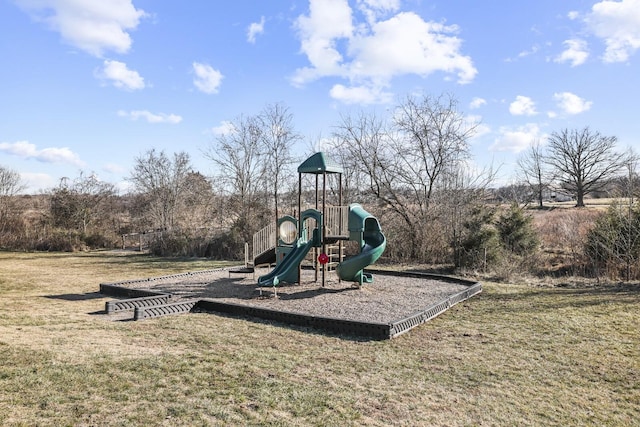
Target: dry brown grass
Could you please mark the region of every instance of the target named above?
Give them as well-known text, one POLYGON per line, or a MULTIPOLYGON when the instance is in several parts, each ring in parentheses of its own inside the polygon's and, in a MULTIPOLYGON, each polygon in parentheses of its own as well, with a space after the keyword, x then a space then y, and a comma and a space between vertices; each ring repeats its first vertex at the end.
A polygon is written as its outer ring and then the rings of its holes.
POLYGON ((211 263, 200 261, 168 261, 146 256, 117 255, 109 253, 69 254, 0 254, 0 425, 109 425, 371 425, 639 425, 640 402, 640 294, 637 285, 561 286, 485 283, 483 294, 455 307, 438 318, 392 341, 376 342, 356 340, 270 323, 206 314, 183 315, 140 322, 110 322, 91 314, 103 309, 106 299, 95 294, 99 283, 209 268, 211 263))
POLYGON ((536 231, 541 243, 541 249, 538 259, 538 269, 542 274, 561 275, 583 274, 586 262, 583 256, 587 233, 601 213, 605 209, 603 204, 602 207, 570 208, 543 210, 532 210, 528 211, 533 217, 536 231))

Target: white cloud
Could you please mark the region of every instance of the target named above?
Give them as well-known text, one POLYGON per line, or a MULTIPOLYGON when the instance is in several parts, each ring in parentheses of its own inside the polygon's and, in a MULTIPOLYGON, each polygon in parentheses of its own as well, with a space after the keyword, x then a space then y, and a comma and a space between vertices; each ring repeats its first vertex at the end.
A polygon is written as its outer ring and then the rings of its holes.
POLYGON ((586 111, 590 109, 592 103, 591 101, 587 101, 572 93, 568 92, 564 92, 560 93, 555 93, 553 97, 557 104, 559 108, 563 110, 564 113, 572 115, 578 114, 586 111))
POLYGON ((45 163, 65 163, 81 167, 85 165, 78 155, 66 147, 53 147, 41 149, 38 149, 35 144, 30 143, 27 141, 19 141, 14 143, 0 143, 0 151, 25 159, 33 159, 45 163))
POLYGON ((127 179, 116 182, 115 184, 114 184, 119 194, 128 194, 133 192, 134 190, 134 186, 132 182, 128 179, 127 179))
POLYGON ((336 149, 336 145, 340 145, 336 143, 336 139, 332 138, 323 137, 319 137, 312 145, 314 153, 321 152, 329 152, 336 149))
MULTIPOLYGON (((367 23, 354 21, 353 11, 346 0, 310 0, 310 14, 299 16, 296 22, 302 52, 309 59, 310 66, 297 69, 292 78, 293 85, 300 86, 323 77, 336 77, 348 80, 350 87, 338 83, 332 87, 333 96, 350 103, 359 98, 366 102, 370 102, 374 93, 382 94, 393 78, 400 75, 413 74, 425 77, 437 71, 456 75, 460 85, 471 82, 477 73, 470 57, 460 54, 462 40, 457 37, 458 27, 435 22, 427 22, 413 12, 400 12, 387 19, 379 18, 383 15, 397 12, 400 2, 388 0, 361 0, 357 3, 361 11, 365 11, 367 23), (364 88, 370 89, 367 95, 364 88)), ((386 95, 377 102, 388 99, 386 95)))
POLYGON ((515 62, 520 59, 525 58, 529 56, 534 55, 540 50, 540 46, 538 44, 534 44, 529 50, 525 50, 518 53, 519 54, 515 57, 510 57, 505 59, 505 62, 515 62))
POLYGON ((120 89, 131 90, 139 90, 145 88, 144 78, 141 77, 137 71, 128 69, 126 64, 122 62, 113 60, 105 60, 102 68, 95 73, 96 77, 101 79, 110 81, 114 86, 120 89))
POLYGON ((111 51, 122 54, 130 50, 132 42, 129 32, 136 29, 141 19, 146 15, 142 9, 136 9, 131 0, 16 0, 17 4, 29 13, 34 19, 45 23, 53 30, 59 32, 65 42, 94 56, 101 57, 105 51, 111 51))
POLYGON ((540 129, 537 124, 530 124, 513 129, 508 127, 500 127, 500 136, 495 139, 494 143, 490 148, 491 151, 509 151, 514 153, 518 153, 523 151, 536 141, 543 139, 540 129))
POLYGON ((593 5, 591 12, 585 19, 586 23, 596 36, 604 40, 606 47, 603 59, 607 63, 618 62, 624 62, 640 48, 640 0, 624 0, 618 1, 604 0, 593 5))
POLYGON ((567 17, 571 20, 575 20, 579 18, 580 14, 578 11, 570 11, 569 13, 568 11, 567 17))
POLYGON ((117 164, 111 163, 106 163, 102 168, 102 170, 111 174, 121 174, 125 172, 125 168, 117 164))
POLYGON ((219 126, 211 128, 211 133, 215 135, 228 135, 233 133, 237 130, 236 129, 233 123, 229 121, 222 121, 219 126))
POLYGON ((297 70, 293 80, 295 84, 302 84, 323 76, 345 74, 340 64, 343 58, 336 47, 336 40, 350 38, 354 30, 352 23, 352 11, 346 0, 310 0, 310 12, 309 16, 302 15, 298 17, 296 24, 301 42, 301 49, 313 66, 297 70))
POLYGON ((485 135, 491 133, 491 128, 487 125, 482 122, 482 116, 476 115, 466 115, 464 118, 464 128, 469 129, 473 128, 474 130, 471 140, 479 139, 485 135))
POLYGON ((355 86, 347 87, 341 84, 336 84, 331 89, 329 94, 332 98, 345 103, 346 104, 362 104, 366 105, 370 104, 385 103, 391 101, 392 96, 389 92, 384 92, 381 87, 355 86))
POLYGON ((482 106, 487 104, 487 102, 485 99, 477 97, 474 97, 470 103, 469 106, 471 109, 477 109, 481 107, 482 106))
POLYGON ((387 20, 375 23, 370 34, 356 36, 350 43, 350 50, 355 60, 350 64, 349 75, 374 79, 388 79, 396 75, 411 74, 426 76, 437 71, 457 74, 459 84, 470 83, 477 73, 469 57, 458 54, 462 41, 454 35, 459 29, 455 26, 446 26, 440 23, 426 22, 417 14, 410 12, 402 12, 387 20))
POLYGON ((193 70, 196 76, 193 82, 197 89, 207 94, 213 94, 217 93, 221 84, 223 77, 222 73, 209 65, 196 62, 193 62, 193 70))
POLYGON ((509 107, 509 112, 513 115, 522 115, 531 116, 537 114, 534 101, 530 98, 525 96, 518 95, 515 101, 512 102, 509 107))
POLYGON ((26 187, 22 193, 25 194, 37 194, 50 188, 55 187, 58 183, 54 178, 49 175, 44 173, 40 173, 22 172, 20 175, 22 183, 24 183, 26 187))
POLYGON ((262 16, 259 23, 251 23, 248 28, 247 31, 247 41, 250 43, 255 43, 256 39, 256 36, 263 33, 264 31, 265 18, 266 17, 262 16))
POLYGON ((362 4, 372 9, 388 11, 395 11, 399 9, 400 5, 400 0, 358 0, 358 4, 362 4))
POLYGON ((182 117, 178 115, 173 114, 157 113, 152 113, 146 110, 135 110, 128 112, 120 110, 116 113, 121 117, 126 117, 132 120, 136 121, 141 118, 146 120, 149 123, 154 123, 152 124, 161 123, 177 124, 182 121, 182 117))
POLYGON ((358 0, 357 3, 359 9, 365 16, 368 22, 372 23, 381 17, 391 12, 397 12, 400 8, 400 0, 358 0))
POLYGON ((536 54, 540 49, 540 46, 538 45, 533 45, 530 49, 530 50, 521 51, 518 55, 518 58, 524 58, 528 56, 536 54))
POLYGON ((572 67, 576 66, 581 65, 585 62, 589 55, 586 41, 579 39, 570 39, 563 42, 566 48, 563 52, 554 59, 554 61, 559 63, 570 62, 572 67))

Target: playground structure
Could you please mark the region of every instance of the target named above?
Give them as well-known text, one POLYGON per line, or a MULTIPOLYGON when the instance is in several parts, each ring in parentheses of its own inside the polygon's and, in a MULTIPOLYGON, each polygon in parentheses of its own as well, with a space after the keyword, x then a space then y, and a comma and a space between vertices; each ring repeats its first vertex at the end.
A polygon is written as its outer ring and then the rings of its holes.
POLYGON ((320 153, 316 153, 299 166, 298 210, 292 215, 285 215, 254 235, 252 264, 275 264, 275 268, 257 279, 261 296, 263 287, 276 287, 283 282, 299 283, 299 286, 281 287, 282 299, 256 297, 255 269, 239 268, 212 270, 100 284, 100 293, 118 298, 105 304, 105 313, 113 318, 123 320, 141 320, 182 313, 208 312, 262 319, 341 334, 376 339, 388 339, 400 335, 448 310, 452 306, 482 292, 481 283, 456 278, 417 272, 379 271, 375 275, 384 278, 362 292, 352 286, 346 287, 340 282, 371 283, 374 277, 363 269, 376 262, 385 250, 386 240, 377 219, 357 203, 342 207, 342 168, 320 153), (303 207, 302 174, 315 176, 315 200, 312 207, 303 207), (327 204, 327 174, 338 177, 337 195, 338 206, 327 204), (345 258, 343 244, 350 241, 358 247, 358 253, 345 258), (315 271, 301 270, 301 265, 311 252, 315 271), (338 279, 326 280, 326 273, 332 263, 338 279), (321 265, 322 287, 317 287, 319 269, 321 265), (337 259, 332 252, 337 247, 337 259), (236 273, 249 274, 243 277, 236 273))
POLYGON ((373 282, 373 275, 364 272, 364 268, 376 262, 385 250, 386 240, 377 219, 356 203, 342 207, 342 167, 321 152, 317 152, 298 166, 299 183, 298 188, 298 217, 287 215, 278 219, 276 224, 266 227, 254 236, 253 247, 254 251, 253 262, 254 266, 275 263, 275 267, 268 273, 257 278, 259 287, 278 286, 281 282, 300 283, 301 265, 311 251, 316 269, 316 282, 319 264, 322 277, 322 286, 325 286, 327 269, 333 264, 340 280, 355 282, 359 285, 373 282), (313 175, 315 179, 315 207, 303 210, 303 188, 302 183, 304 175, 313 175), (328 206, 327 201, 327 175, 336 175, 338 179, 338 206, 328 206), (346 241, 357 242, 360 253, 345 259, 343 243, 346 241), (337 262, 333 262, 333 251, 337 247, 337 262), (320 191, 319 177, 322 177, 322 190, 320 191))
POLYGON ((106 302, 104 313, 114 320, 141 320, 192 312, 223 313, 227 315, 261 319, 334 333, 371 339, 388 339, 396 337, 434 318, 451 307, 482 292, 482 284, 473 281, 412 271, 377 271, 376 275, 383 278, 363 292, 353 286, 344 286, 341 281, 358 282, 358 288, 373 281, 373 276, 363 270, 377 261, 385 250, 386 240, 377 219, 358 204, 342 205, 342 168, 320 153, 316 153, 299 166, 298 210, 292 215, 285 215, 254 235, 252 260, 254 268, 248 268, 248 250, 245 244, 245 268, 227 268, 100 284, 100 293, 118 298, 106 302), (311 197, 302 191, 302 177, 309 174, 315 177, 315 200, 312 207, 307 206, 302 210, 304 196, 311 197), (338 177, 337 206, 327 204, 327 175, 338 177), (300 284, 281 288, 282 298, 262 298, 262 287, 272 286, 275 294, 277 286, 284 282, 300 284), (257 278, 260 296, 256 295, 255 265, 276 264, 270 272, 257 278), (358 252, 348 258, 344 256, 343 243, 350 241, 357 246, 358 252), (311 252, 315 271, 302 270, 301 265, 311 252), (338 279, 326 280, 326 273, 332 263, 338 279), (321 265, 322 287, 317 287, 319 269, 321 265))

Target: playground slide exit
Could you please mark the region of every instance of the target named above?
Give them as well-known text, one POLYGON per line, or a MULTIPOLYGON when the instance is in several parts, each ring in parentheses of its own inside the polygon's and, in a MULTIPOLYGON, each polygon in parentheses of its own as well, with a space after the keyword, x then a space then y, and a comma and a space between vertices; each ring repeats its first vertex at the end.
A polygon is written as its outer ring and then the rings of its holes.
POLYGON ((295 243, 294 247, 291 252, 288 253, 283 261, 279 264, 269 273, 258 278, 258 286, 276 286, 285 278, 289 277, 294 274, 294 270, 297 273, 298 266, 306 256, 310 249, 310 248, 314 246, 314 239, 310 239, 305 241, 298 239, 295 243))
POLYGON ((345 260, 336 266, 336 271, 341 280, 350 281, 366 282, 368 283, 372 282, 372 276, 362 272, 364 268, 374 263, 380 258, 386 247, 386 239, 383 233, 379 229, 365 232, 364 239, 364 246, 360 253, 345 260))

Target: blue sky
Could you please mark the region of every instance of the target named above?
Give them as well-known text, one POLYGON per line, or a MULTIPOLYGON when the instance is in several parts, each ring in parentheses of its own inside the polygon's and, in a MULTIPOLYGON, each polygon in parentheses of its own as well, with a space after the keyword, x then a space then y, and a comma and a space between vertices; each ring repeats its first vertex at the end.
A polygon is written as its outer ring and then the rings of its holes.
POLYGON ((330 135, 341 114, 362 110, 383 113, 408 94, 451 94, 458 99, 461 112, 480 124, 471 144, 476 166, 499 165, 501 182, 512 180, 516 158, 535 140, 543 142, 550 132, 587 126, 604 134, 618 136, 620 151, 631 147, 640 152, 640 0, 597 1, 573 0, 502 1, 424 0, 253 0, 180 2, 141 0, 0 0, 0 165, 19 171, 30 193, 56 186, 61 177, 77 178, 81 170, 124 188, 135 158, 150 149, 189 153, 197 170, 209 176, 214 166, 201 155, 227 123, 242 115, 258 114, 267 104, 284 103, 293 114, 295 127, 306 139, 295 149, 301 157, 319 140, 330 135))

